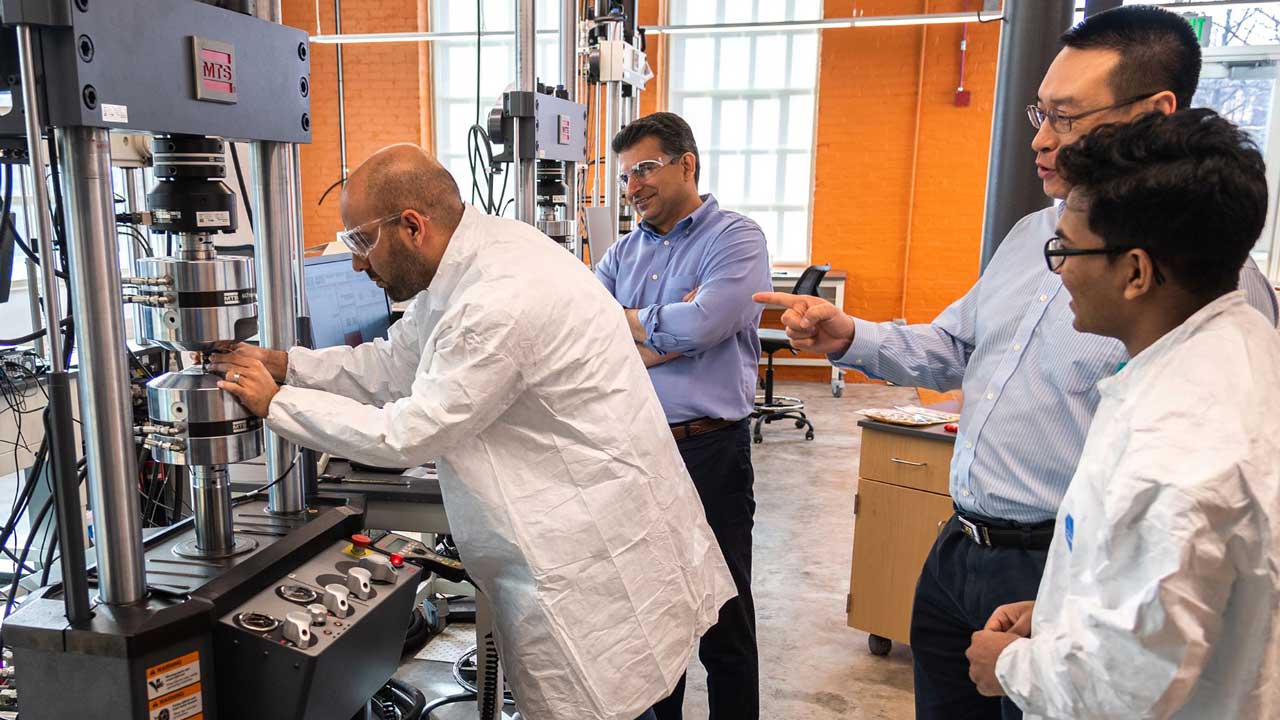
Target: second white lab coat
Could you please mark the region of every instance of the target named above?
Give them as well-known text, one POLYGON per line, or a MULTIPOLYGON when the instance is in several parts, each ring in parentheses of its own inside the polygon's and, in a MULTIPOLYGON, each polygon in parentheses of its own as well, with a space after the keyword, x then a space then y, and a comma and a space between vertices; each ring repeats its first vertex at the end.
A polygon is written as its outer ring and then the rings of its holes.
POLYGON ((1237 291, 1215 301, 1135 357, 1120 373, 1099 383, 1102 398, 1075 475, 1057 514, 1055 535, 1034 610, 1032 636, 1009 645, 999 657, 995 672, 1002 686, 1029 718, 1156 718, 1271 719, 1280 717, 1280 422, 1280 336, 1237 291))
POLYGON ((735 594, 734 586, 633 341, 621 308, 576 258, 530 226, 481 214, 468 205, 428 291, 419 294, 385 340, 356 347, 290 351, 287 382, 270 405, 268 427, 291 441, 378 466, 411 466, 437 459, 447 515, 464 563, 494 607, 502 660, 522 714, 528 720, 578 719, 633 720, 672 689, 685 670, 697 637, 715 623, 720 606, 735 594))

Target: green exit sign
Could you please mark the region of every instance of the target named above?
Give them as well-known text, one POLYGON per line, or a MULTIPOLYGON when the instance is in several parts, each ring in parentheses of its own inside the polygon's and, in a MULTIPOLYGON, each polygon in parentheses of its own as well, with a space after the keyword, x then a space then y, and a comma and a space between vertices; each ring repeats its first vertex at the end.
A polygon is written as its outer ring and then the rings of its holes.
POLYGON ((1201 46, 1208 46, 1209 42, 1209 34, 1212 26, 1212 22, 1211 18, 1205 15, 1199 15, 1187 14, 1183 16, 1192 27, 1201 46))

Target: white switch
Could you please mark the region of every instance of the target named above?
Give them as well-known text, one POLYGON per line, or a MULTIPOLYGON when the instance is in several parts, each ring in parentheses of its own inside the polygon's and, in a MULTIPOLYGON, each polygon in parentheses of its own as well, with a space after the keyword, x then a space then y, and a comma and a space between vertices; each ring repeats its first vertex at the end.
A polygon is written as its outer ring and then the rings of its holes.
POLYGON ((368 599, 372 596, 373 592, 371 585, 371 575, 369 571, 362 567, 355 567, 348 571, 346 581, 346 585, 348 590, 357 597, 363 600, 368 599))
POLYGON ((350 593, 348 589, 342 585, 334 583, 325 586, 324 590, 323 603, 326 609, 330 612, 339 617, 346 617, 349 611, 348 597, 350 593))
POLYGON ((391 564, 388 557, 375 553, 360 559, 358 567, 368 570, 374 582, 383 583, 394 583, 397 575, 396 569, 391 564))
POLYGON ((300 611, 293 611, 286 615, 283 625, 284 638, 299 647, 306 647, 310 644, 311 636, 310 626, 311 619, 308 613, 300 611))

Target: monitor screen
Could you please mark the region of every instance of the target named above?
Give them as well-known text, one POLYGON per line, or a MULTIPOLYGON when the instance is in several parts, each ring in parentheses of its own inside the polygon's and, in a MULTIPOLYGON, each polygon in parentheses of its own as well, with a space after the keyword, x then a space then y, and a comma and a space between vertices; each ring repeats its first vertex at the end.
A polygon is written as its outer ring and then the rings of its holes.
POLYGON ((315 347, 320 348, 342 345, 356 346, 379 337, 386 338, 390 320, 390 310, 385 292, 365 274, 352 270, 350 253, 307 258, 305 262, 305 277, 307 301, 315 347))

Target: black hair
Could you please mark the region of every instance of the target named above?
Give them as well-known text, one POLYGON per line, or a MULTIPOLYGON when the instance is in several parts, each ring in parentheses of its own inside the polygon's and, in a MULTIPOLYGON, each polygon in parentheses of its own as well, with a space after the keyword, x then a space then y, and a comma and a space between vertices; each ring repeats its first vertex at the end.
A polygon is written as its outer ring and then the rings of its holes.
POLYGON ((657 112, 641 118, 623 127, 612 140, 611 147, 614 153, 624 152, 645 138, 654 137, 658 139, 664 153, 677 158, 686 153, 692 153, 695 159, 694 179, 696 184, 700 177, 701 162, 695 139, 691 128, 685 120, 678 115, 668 112, 657 112))
POLYGON ((1208 301, 1237 288, 1239 274, 1265 224, 1268 196, 1264 160, 1253 140, 1241 129, 1209 109, 1191 109, 1168 115, 1150 112, 1131 123, 1105 125, 1058 152, 1057 170, 1088 203, 1087 217, 1089 229, 1102 238, 1107 247, 1141 247, 1182 289, 1208 301))
POLYGON ((1065 46, 1077 49, 1106 49, 1118 52, 1121 59, 1108 80, 1117 102, 1169 90, 1176 96, 1177 110, 1190 107, 1199 79, 1201 67, 1201 49, 1194 30, 1184 18, 1170 11, 1152 6, 1134 5, 1115 8, 1090 16, 1064 33, 1060 39, 1065 46))

